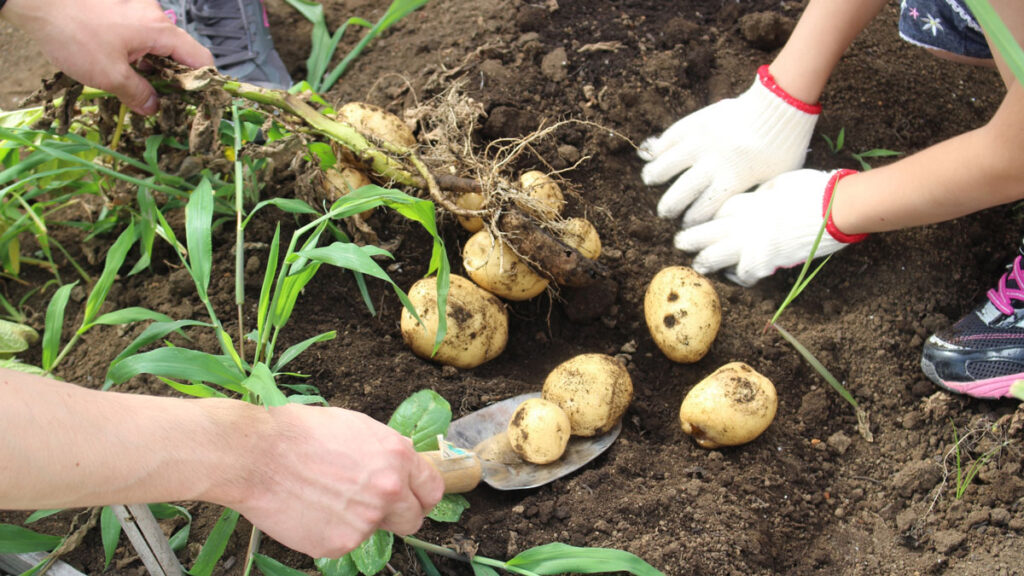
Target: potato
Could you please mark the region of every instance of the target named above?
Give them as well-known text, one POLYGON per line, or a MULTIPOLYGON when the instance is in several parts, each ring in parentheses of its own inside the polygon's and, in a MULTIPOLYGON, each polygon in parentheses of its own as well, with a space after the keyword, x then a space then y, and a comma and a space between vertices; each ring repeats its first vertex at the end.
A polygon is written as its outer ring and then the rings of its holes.
MULTIPOLYGON (((483 205, 484 199, 483 195, 475 192, 468 192, 460 195, 456 198, 455 203, 458 207, 467 210, 479 210, 483 205)), ((467 231, 475 233, 482 229, 484 225, 482 218, 473 216, 472 217, 458 216, 457 219, 461 226, 467 231)))
POLYGON ((518 203, 524 211, 544 221, 552 221, 560 215, 565 205, 564 197, 558 184, 543 172, 536 170, 532 170, 521 174, 519 181, 523 191, 527 194, 528 200, 518 203))
POLYGON ((577 356, 557 366, 547 377, 543 385, 542 397, 559 405, 570 419, 572 435, 588 437, 602 434, 614 428, 625 412, 633 397, 633 386, 628 371, 616 358, 603 354, 589 353, 577 356))
POLYGON ((570 420, 563 410, 555 403, 539 398, 530 398, 521 403, 513 413, 506 431, 512 450, 524 460, 536 464, 547 464, 558 460, 564 452, 570 438, 570 420))
POLYGON ((683 431, 694 438, 699 445, 709 449, 743 444, 752 441, 768 428, 775 416, 777 409, 777 392, 771 381, 743 362, 732 362, 721 367, 696 385, 687 393, 681 405, 679 417, 683 431))
POLYGON ((378 106, 361 102, 348 102, 336 111, 336 115, 339 120, 349 124, 361 132, 402 147, 412 147, 416 145, 416 139, 411 129, 397 116, 378 106))
POLYGON ((682 363, 695 363, 706 355, 717 335, 721 322, 721 308, 718 296, 709 280, 692 269, 684 266, 670 266, 659 271, 651 281, 645 294, 644 309, 646 322, 651 336, 658 348, 671 360, 682 363))
POLYGON ((422 358, 464 369, 473 368, 498 356, 505 348, 508 336, 508 318, 505 304, 495 296, 482 289, 466 278, 452 274, 451 278, 446 311, 447 332, 436 354, 431 357, 437 332, 438 314, 436 299, 436 279, 432 277, 419 280, 408 290, 408 296, 423 323, 418 323, 409 310, 403 308, 401 316, 401 331, 404 340, 414 353, 422 358))
POLYGON ((467 241, 463 249, 463 263, 469 277, 482 288, 505 299, 516 301, 528 300, 542 293, 550 282, 536 272, 505 243, 499 240, 495 241, 487 230, 479 230, 467 241))
POLYGON ((575 217, 567 219, 560 231, 561 240, 566 244, 575 249, 586 258, 594 260, 600 256, 602 246, 598 232, 591 222, 584 218, 575 217))

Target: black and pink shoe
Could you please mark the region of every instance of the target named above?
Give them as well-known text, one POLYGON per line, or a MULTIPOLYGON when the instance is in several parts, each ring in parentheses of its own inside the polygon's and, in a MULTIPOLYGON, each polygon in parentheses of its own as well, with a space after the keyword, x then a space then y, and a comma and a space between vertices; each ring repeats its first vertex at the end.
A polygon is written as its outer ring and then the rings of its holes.
POLYGON ((1017 256, 1011 268, 1000 278, 997 287, 988 291, 986 302, 951 326, 931 336, 924 345, 921 364, 924 372, 935 384, 949 391, 977 398, 996 399, 1011 396, 1010 389, 1014 382, 1024 379, 1024 271, 1022 267, 1022 256, 1017 256))

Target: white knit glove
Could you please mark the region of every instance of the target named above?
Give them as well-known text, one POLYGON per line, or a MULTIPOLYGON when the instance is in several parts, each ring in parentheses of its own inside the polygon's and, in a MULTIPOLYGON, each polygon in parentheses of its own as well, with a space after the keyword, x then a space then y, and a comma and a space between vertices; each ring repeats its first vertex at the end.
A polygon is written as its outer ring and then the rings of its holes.
MULTIPOLYGON (((802 264, 808 257, 821 226, 836 184, 842 178, 856 172, 851 170, 831 172, 803 169, 782 174, 762 185, 752 192, 738 195, 726 201, 711 221, 679 232, 675 238, 675 246, 682 251, 698 253, 690 266, 699 273, 706 274, 725 268, 728 279, 743 286, 750 286, 777 270, 802 264)), ((849 244, 863 240, 867 235, 847 235, 835 228, 830 212, 826 228, 814 256, 824 256, 835 252, 849 244)))
POLYGON ((709 220, 727 199, 783 173, 802 167, 813 130, 821 109, 820 105, 806 104, 788 94, 776 83, 765 65, 758 70, 758 77, 750 88, 738 97, 721 101, 701 109, 676 122, 659 137, 650 138, 640 145, 639 155, 647 162, 642 172, 642 179, 647 186, 660 184, 683 172, 662 196, 658 206, 658 215, 663 218, 675 218, 690 206, 683 219, 683 229, 709 220))

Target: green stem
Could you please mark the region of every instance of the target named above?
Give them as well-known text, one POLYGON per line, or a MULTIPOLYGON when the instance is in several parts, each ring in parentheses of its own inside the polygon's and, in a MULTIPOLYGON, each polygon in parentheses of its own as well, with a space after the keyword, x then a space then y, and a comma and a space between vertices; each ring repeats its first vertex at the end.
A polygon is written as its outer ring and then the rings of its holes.
POLYGON ((76 332, 70 339, 55 359, 48 372, 48 375, 52 375, 56 368, 70 351, 80 338, 82 333, 83 332, 76 332))
POLYGON ((501 569, 510 572, 527 576, 539 576, 537 573, 514 566, 510 566, 507 562, 481 556, 474 556, 471 558, 448 548, 429 543, 411 536, 403 536, 403 541, 410 546, 451 559, 467 563, 475 563, 501 569))

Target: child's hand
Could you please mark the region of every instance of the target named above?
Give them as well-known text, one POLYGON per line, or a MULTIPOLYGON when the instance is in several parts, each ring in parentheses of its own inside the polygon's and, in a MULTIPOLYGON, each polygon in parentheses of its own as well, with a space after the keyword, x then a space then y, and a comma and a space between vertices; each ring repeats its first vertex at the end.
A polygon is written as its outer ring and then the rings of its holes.
MULTIPOLYGON (((725 202, 711 221, 680 232, 675 236, 675 247, 688 252, 697 252, 691 267, 704 275, 724 268, 729 279, 743 286, 750 286, 779 269, 802 264, 807 258, 818 234, 836 182, 853 171, 826 172, 804 169, 785 173, 765 183, 752 192, 738 195, 725 202)), ((836 252, 847 245, 864 239, 865 235, 849 236, 835 228, 830 221, 814 255, 823 256, 836 252)))
POLYGON ((152 86, 132 68, 134 63, 147 54, 170 57, 182 64, 192 67, 213 66, 213 58, 210 52, 166 17, 155 0, 8 0, 1 14, 29 36, 57 68, 85 85, 111 92, 136 113, 152 114, 157 111, 157 95, 152 86))
POLYGON ((724 100, 695 112, 678 121, 660 136, 648 139, 640 146, 640 156, 648 162, 642 173, 643 181, 649 185, 661 184, 682 173, 663 195, 657 207, 661 218, 675 218, 690 206, 683 219, 683 229, 708 221, 727 199, 784 172, 797 169, 803 165, 808 144, 821 107, 806 104, 789 96, 774 81, 764 65, 751 88, 737 98, 724 100))

